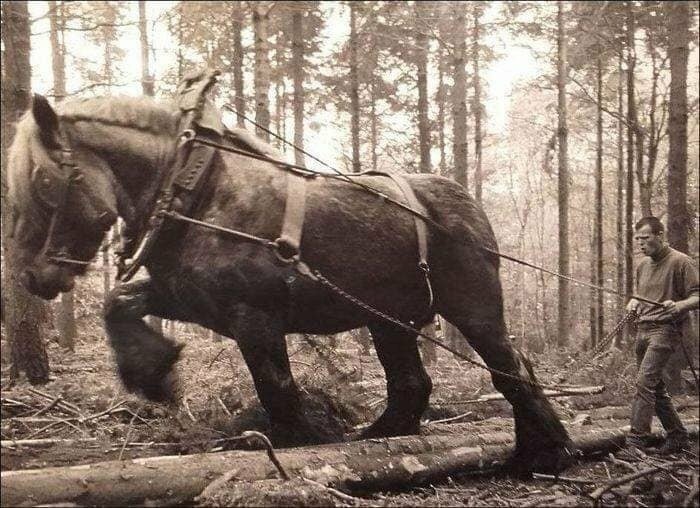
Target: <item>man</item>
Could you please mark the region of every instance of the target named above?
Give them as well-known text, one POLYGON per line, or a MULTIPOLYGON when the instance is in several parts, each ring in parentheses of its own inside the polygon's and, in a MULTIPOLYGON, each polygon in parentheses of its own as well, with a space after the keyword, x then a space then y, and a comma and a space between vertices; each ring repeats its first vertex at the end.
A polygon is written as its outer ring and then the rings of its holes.
POLYGON ((658 452, 665 454, 673 454, 689 447, 688 436, 668 394, 662 378, 663 369, 676 348, 681 346, 683 321, 688 318, 688 311, 698 308, 700 300, 699 295, 698 271, 691 258, 667 245, 664 238, 664 227, 658 218, 650 216, 641 219, 635 226, 635 239, 645 257, 640 263, 636 272, 637 292, 640 297, 662 303, 663 306, 654 305, 632 298, 627 305, 627 310, 636 312, 638 328, 636 343, 636 354, 638 367, 637 388, 632 404, 630 431, 627 441, 629 446, 642 449, 646 447, 652 418, 656 414, 667 434, 667 439, 658 452))

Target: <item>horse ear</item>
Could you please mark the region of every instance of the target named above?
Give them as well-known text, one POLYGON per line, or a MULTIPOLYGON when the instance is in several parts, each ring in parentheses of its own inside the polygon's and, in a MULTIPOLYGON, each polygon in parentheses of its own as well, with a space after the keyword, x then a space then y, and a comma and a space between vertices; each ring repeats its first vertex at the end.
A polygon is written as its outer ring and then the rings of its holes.
POLYGON ((59 120, 57 114, 44 96, 38 94, 34 94, 32 102, 32 113, 35 121, 39 128, 40 137, 44 145, 48 148, 59 148, 60 144, 58 141, 58 132, 59 120))

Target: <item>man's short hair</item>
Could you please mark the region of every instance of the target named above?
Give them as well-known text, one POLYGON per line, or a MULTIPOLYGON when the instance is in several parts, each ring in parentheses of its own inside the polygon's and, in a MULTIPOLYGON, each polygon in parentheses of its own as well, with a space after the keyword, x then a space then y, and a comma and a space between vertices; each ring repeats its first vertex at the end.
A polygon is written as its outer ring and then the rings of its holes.
POLYGON ((638 230, 647 225, 649 225, 652 233, 657 235, 664 232, 664 226, 662 222, 658 218, 654 216, 645 216, 636 223, 635 227, 635 231, 638 230))

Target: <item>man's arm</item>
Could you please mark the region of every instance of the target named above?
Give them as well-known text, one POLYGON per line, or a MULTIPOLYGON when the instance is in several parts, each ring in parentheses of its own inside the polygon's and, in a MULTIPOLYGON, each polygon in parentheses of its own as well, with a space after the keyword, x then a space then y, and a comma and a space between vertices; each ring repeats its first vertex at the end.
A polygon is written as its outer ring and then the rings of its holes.
POLYGON ((677 301, 667 300, 663 302, 665 309, 665 314, 666 314, 674 318, 678 317, 686 312, 700 308, 700 298, 696 293, 683 300, 677 301))
POLYGON ((686 298, 677 301, 667 300, 663 302, 665 309, 665 314, 675 319, 689 311, 700 308, 700 293, 698 271, 691 259, 688 257, 677 272, 680 279, 679 281, 686 298))

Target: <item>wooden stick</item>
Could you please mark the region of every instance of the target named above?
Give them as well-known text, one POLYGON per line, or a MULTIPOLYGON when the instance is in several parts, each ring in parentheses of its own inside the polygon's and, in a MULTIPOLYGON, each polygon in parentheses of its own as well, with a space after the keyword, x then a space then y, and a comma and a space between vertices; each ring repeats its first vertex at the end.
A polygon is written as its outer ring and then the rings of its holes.
MULTIPOLYGON (((568 388, 565 390, 558 390, 545 389, 544 392, 545 397, 550 398, 598 394, 605 391, 605 386, 601 385, 602 386, 593 386, 572 388, 568 388)), ((499 393, 493 393, 480 396, 479 398, 457 401, 442 402, 434 405, 442 406, 453 405, 461 405, 488 402, 499 400, 505 400, 505 397, 499 393)))
POLYGON ((55 406, 62 400, 62 396, 60 395, 59 395, 50 403, 43 408, 37 411, 30 416, 36 417, 41 415, 45 413, 51 409, 55 406))
POLYGON ((626 484, 639 478, 644 477, 659 471, 668 470, 669 468, 674 469, 684 466, 690 466, 691 464, 686 461, 677 461, 667 465, 659 466, 655 466, 620 477, 595 490, 589 495, 594 501, 595 506, 599 504, 599 499, 603 494, 616 487, 626 484))
POLYGON ((322 488, 334 496, 341 500, 355 504, 359 504, 360 500, 359 498, 351 496, 331 487, 329 487, 323 484, 307 478, 302 477, 303 481, 309 484, 322 488))
POLYGON ((0 441, 0 447, 3 448, 30 447, 34 447, 38 448, 49 447, 55 445, 64 445, 69 446, 79 444, 96 443, 98 439, 94 438, 68 439, 48 438, 42 438, 40 439, 5 440, 4 439, 0 441))
POLYGON ((424 424, 426 425, 437 424, 442 423, 446 423, 462 419, 473 414, 474 413, 470 411, 453 417, 437 420, 429 421, 424 424))

